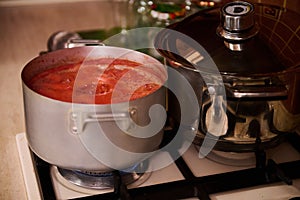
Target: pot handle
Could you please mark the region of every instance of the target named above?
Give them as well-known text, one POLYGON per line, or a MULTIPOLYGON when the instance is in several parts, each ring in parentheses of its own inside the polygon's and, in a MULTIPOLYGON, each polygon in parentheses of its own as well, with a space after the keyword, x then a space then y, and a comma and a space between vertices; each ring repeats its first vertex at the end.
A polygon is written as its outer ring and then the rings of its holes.
POLYGON ((70 48, 82 46, 105 46, 105 45, 101 40, 91 39, 69 39, 67 43, 67 47, 65 48, 70 48))
POLYGON ((239 98, 284 98, 288 96, 288 90, 284 83, 277 77, 268 77, 266 78, 256 79, 244 80, 228 78, 230 79, 226 80, 225 78, 225 83, 224 83, 226 90, 227 95, 228 97, 239 98))
POLYGON ((282 98, 287 97, 288 93, 287 89, 285 86, 281 85, 279 86, 233 86, 235 87, 229 86, 224 86, 226 87, 227 95, 228 97, 239 98, 282 98))
MULTIPOLYGON (((54 51, 60 49, 70 48, 82 46, 105 46, 105 45, 101 40, 91 39, 82 39, 80 35, 79 34, 75 32, 63 31, 59 31, 54 33, 53 33, 48 40, 47 44, 48 50, 48 52, 54 51)), ((42 52, 39 54, 48 53, 46 52, 42 52)))
POLYGON ((75 112, 71 112, 69 115, 69 132, 76 135, 80 134, 84 131, 85 127, 88 123, 103 122, 108 122, 119 121, 118 126, 122 126, 120 128, 123 130, 129 130, 134 125, 133 121, 136 121, 136 110, 137 109, 133 108, 128 112, 112 113, 97 113, 81 112, 79 111, 75 112))

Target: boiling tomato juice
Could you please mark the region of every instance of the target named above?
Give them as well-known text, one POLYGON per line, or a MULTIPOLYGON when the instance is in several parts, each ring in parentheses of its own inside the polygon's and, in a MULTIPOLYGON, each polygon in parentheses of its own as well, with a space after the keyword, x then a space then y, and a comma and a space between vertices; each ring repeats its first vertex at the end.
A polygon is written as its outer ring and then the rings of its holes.
POLYGON ((134 100, 148 95, 159 89, 163 83, 160 72, 159 70, 155 70, 155 66, 151 67, 151 64, 147 65, 125 59, 103 58, 99 59, 79 62, 77 63, 67 64, 49 69, 34 76, 29 83, 29 87, 36 92, 47 97, 66 102, 93 104, 106 104, 124 102, 130 100, 134 100))

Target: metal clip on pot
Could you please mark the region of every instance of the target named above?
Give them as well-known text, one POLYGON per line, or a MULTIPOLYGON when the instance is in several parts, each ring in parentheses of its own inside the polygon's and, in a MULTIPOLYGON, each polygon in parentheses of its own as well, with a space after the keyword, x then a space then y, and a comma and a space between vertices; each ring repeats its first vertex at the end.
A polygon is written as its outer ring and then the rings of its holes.
POLYGON ((218 94, 216 90, 218 90, 213 86, 208 87, 208 89, 211 99, 211 105, 208 109, 206 113, 205 120, 206 127, 208 132, 213 135, 218 137, 226 134, 228 129, 228 119, 226 113, 226 112, 223 107, 224 100, 223 96, 218 94))

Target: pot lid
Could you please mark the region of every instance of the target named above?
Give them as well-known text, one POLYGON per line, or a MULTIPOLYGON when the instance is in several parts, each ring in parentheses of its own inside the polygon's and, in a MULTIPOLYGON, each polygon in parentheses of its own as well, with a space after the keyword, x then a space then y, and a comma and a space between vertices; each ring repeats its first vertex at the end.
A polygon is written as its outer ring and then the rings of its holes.
POLYGON ((155 39, 155 47, 161 55, 174 63, 179 63, 181 67, 202 72, 211 72, 210 66, 206 64, 205 60, 212 59, 222 75, 259 76, 268 76, 274 74, 282 73, 293 70, 299 70, 300 60, 300 35, 299 31, 300 19, 299 14, 293 11, 281 7, 264 4, 251 4, 247 2, 239 1, 235 1, 213 8, 200 11, 186 18, 180 22, 172 24, 158 34, 155 39), (209 58, 205 55, 209 55, 209 58))

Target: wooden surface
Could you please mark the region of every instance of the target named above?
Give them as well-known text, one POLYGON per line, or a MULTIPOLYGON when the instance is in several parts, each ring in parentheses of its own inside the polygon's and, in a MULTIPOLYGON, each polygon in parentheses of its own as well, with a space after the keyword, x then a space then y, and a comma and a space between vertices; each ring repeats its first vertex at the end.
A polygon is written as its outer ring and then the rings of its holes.
POLYGON ((38 55, 40 51, 47 50, 46 41, 52 33, 61 30, 66 30, 70 31, 95 29, 104 28, 110 28, 116 25, 119 19, 115 17, 114 8, 111 1, 106 2, 100 1, 91 2, 87 1, 86 2, 41 4, 35 4, 16 6, 0 5, 0 36, 1 40, 0 61, 0 89, 1 93, 0 100, 0 111, 1 115, 0 126, 0 157, 1 161, 0 168, 0 199, 5 200, 26 199, 26 194, 15 139, 16 134, 25 131, 21 79, 20 75, 22 69, 26 63, 38 55))

